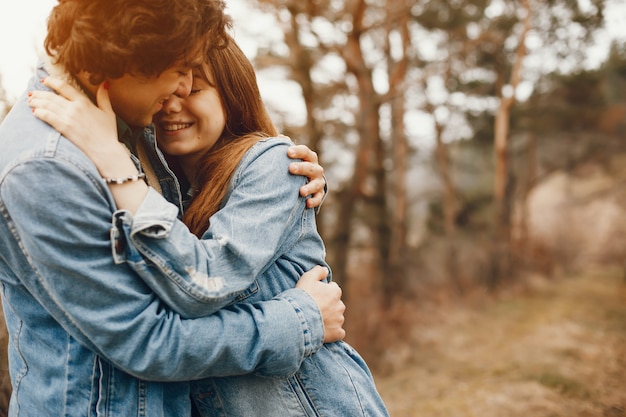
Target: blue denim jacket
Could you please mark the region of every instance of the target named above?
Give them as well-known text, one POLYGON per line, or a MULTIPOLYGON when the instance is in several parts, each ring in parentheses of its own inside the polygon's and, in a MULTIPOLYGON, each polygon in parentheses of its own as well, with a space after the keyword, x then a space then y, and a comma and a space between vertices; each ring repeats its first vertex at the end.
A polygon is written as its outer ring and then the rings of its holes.
MULTIPOLYGON (((190 412, 190 390, 188 381, 212 376, 239 375, 255 371, 266 377, 282 377, 294 374, 305 358, 321 348, 323 340, 323 324, 316 304, 305 292, 293 289, 263 303, 234 305, 206 318, 188 319, 171 310, 127 264, 115 264, 112 253, 124 249, 111 244, 110 234, 114 201, 106 185, 89 159, 56 131, 33 116, 23 95, 0 126, 0 278, 3 304, 9 336, 8 357, 13 390, 10 405, 9 416, 120 416, 188 416, 190 412)), ((47 74, 40 67, 28 90, 45 88, 37 81, 47 74)), ((177 219, 177 207, 167 203, 168 220, 177 219)))
MULTIPOLYGON (((117 261, 127 262, 157 291, 160 286, 166 293, 158 293, 170 306, 185 316, 194 317, 210 314, 223 307, 231 308, 234 302, 255 303, 270 299, 277 294, 294 287, 301 274, 316 265, 326 265, 324 244, 317 231, 314 210, 306 208, 305 201, 296 191, 307 179, 288 174, 289 159, 285 150, 292 143, 280 137, 260 141, 247 152, 237 168, 221 210, 211 217, 211 226, 200 241, 166 211, 168 203, 156 193, 150 193, 133 218, 127 212, 119 212, 115 235, 131 243, 117 261)), ((354 349, 343 341, 325 345, 320 351, 306 358, 298 371, 288 377, 267 378, 256 375, 207 379, 192 384, 192 393, 201 416, 273 416, 388 416, 387 411, 378 393, 367 365, 354 349)))

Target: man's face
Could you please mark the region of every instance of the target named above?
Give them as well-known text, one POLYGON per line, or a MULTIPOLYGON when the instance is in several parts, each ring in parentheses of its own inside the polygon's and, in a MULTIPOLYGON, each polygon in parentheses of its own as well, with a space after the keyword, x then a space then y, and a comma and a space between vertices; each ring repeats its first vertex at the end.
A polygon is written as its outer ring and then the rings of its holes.
POLYGON ((164 103, 170 96, 175 95, 185 97, 189 95, 192 83, 192 74, 189 67, 181 65, 171 67, 157 76, 148 76, 126 74, 121 78, 109 80, 109 87, 108 91, 113 109, 119 117, 132 127, 148 126, 152 121, 153 115, 160 111, 164 103))

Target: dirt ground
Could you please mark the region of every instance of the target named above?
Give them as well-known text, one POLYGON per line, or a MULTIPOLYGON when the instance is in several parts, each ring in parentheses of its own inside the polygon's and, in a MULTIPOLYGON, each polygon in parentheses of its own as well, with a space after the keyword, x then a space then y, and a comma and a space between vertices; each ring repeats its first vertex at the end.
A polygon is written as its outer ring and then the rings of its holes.
POLYGON ((410 337, 414 339, 411 364, 387 376, 376 376, 377 385, 393 417, 583 417, 591 416, 614 417, 626 416, 626 284, 622 270, 597 268, 583 274, 551 280, 535 278, 525 291, 501 296, 497 299, 470 307, 448 307, 439 321, 416 326, 410 337))

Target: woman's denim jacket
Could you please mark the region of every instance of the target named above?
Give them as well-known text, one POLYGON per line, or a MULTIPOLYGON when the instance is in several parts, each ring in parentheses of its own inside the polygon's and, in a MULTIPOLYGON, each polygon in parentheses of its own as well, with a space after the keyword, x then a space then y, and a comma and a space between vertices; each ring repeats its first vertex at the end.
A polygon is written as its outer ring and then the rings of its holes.
MULTIPOLYGON (((302 290, 289 290, 265 303, 232 305, 208 317, 194 320, 175 312, 156 296, 151 287, 161 294, 170 291, 168 279, 146 285, 126 263, 119 263, 119 253, 127 250, 119 239, 112 246, 110 236, 114 200, 95 167, 85 155, 53 129, 33 116, 23 95, 0 126, 0 274, 4 312, 9 334, 8 357, 13 390, 10 405, 9 416, 119 416, 190 416, 189 381, 214 376, 245 374, 254 371, 266 377, 291 376, 300 366, 303 359, 319 349, 323 342, 323 325, 316 303, 302 290)), ((166 231, 181 231, 184 226, 177 219, 178 207, 162 201, 159 210, 153 214, 166 231)), ((28 90, 45 89, 38 80, 47 74, 40 67, 28 90)), ((173 244, 183 247, 184 241, 173 244)))
MULTIPOLYGON (((220 210, 211 217, 209 229, 200 240, 166 216, 156 222, 166 203, 157 193, 150 193, 133 218, 127 212, 120 212, 115 235, 120 239, 130 242, 124 254, 120 254, 119 261, 129 263, 158 293, 163 300, 186 317, 197 317, 213 313, 221 308, 230 309, 234 302, 255 303, 270 299, 281 292, 294 287, 301 274, 316 265, 325 265, 325 249, 316 227, 314 209, 306 209, 306 200, 296 193, 307 179, 287 173, 290 161, 286 151, 291 142, 281 138, 271 138, 259 142, 246 153, 235 172, 227 195, 220 210)), ((192 383, 192 393, 201 416, 273 416, 386 416, 387 412, 365 363, 354 349, 342 341, 325 345, 320 351, 305 359, 301 368, 289 377, 266 378, 253 375, 224 378, 214 378, 192 383)), ((239 328, 236 335, 242 335, 245 330, 239 328)))

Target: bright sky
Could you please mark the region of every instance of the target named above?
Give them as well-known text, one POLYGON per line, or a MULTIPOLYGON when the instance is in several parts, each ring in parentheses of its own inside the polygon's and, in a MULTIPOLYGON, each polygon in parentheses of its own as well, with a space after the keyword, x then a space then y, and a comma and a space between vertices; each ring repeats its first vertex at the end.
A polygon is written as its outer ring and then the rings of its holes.
MULTIPOLYGON (((29 0, 25 1, 15 0, 0 0, 0 79, 9 99, 16 99, 24 90, 37 62, 37 55, 43 53, 42 45, 46 32, 46 20, 52 8, 57 4, 57 0, 29 0)), ((247 12, 240 7, 241 3, 236 1, 228 2, 229 11, 237 20, 237 16, 244 16, 247 12)), ((250 48, 246 48, 245 42, 237 40, 247 54, 250 48)))
POLYGON ((0 75, 4 89, 7 93, 9 99, 15 99, 25 89, 27 81, 30 77, 36 64, 38 51, 42 50, 42 45, 46 30, 46 19, 51 9, 58 2, 54 0, 44 0, 10 1, 0 1, 0 75))

